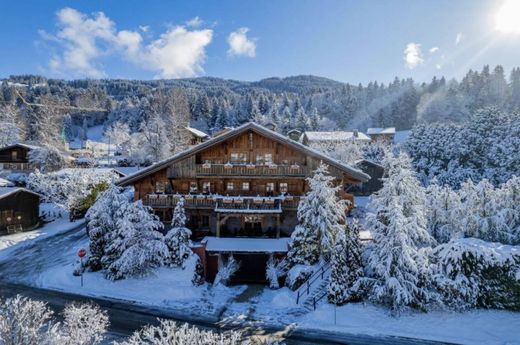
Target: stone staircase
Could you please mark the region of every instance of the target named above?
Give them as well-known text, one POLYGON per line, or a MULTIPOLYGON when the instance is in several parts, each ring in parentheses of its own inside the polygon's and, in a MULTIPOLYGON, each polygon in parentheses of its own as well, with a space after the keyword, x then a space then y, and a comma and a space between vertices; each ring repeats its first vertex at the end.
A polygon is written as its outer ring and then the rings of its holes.
POLYGON ((305 312, 315 310, 320 303, 324 301, 327 295, 327 291, 330 275, 330 269, 331 267, 329 263, 325 262, 319 266, 317 270, 304 282, 296 292, 297 295, 296 304, 305 310, 305 312))

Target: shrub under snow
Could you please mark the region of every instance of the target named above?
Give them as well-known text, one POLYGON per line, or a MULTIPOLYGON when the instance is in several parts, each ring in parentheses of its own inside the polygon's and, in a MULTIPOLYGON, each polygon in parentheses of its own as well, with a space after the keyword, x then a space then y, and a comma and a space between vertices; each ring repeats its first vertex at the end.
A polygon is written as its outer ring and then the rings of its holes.
POLYGON ((214 283, 215 286, 220 284, 227 285, 232 277, 238 270, 240 267, 240 263, 236 261, 232 255, 230 255, 225 263, 219 260, 218 266, 218 272, 215 278, 214 283))

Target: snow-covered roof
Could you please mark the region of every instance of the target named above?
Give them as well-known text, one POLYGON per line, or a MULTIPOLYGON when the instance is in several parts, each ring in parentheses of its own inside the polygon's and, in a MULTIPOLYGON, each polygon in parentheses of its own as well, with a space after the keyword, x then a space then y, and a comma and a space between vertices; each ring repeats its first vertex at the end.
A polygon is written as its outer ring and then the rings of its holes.
POLYGON ((8 180, 1 178, 0 179, 0 187, 14 187, 14 183, 8 180))
POLYGON ((362 182, 368 181, 371 177, 358 169, 333 158, 321 152, 303 144, 253 122, 248 122, 236 128, 232 129, 225 133, 219 135, 179 153, 139 171, 131 175, 121 179, 116 183, 119 185, 127 185, 143 177, 161 170, 167 167, 172 163, 180 160, 190 155, 195 154, 240 134, 248 130, 252 130, 260 134, 271 138, 274 140, 306 153, 319 159, 328 164, 348 173, 352 177, 362 182))
POLYGON ((124 176, 126 175, 116 168, 65 168, 55 172, 59 174, 64 174, 78 172, 89 172, 95 174, 113 173, 118 175, 120 176, 124 176))
POLYGON ((16 193, 21 191, 29 193, 35 195, 39 197, 40 195, 36 193, 31 191, 24 188, 18 187, 0 187, 0 199, 4 198, 8 196, 16 193))
POLYGON ((273 253, 288 252, 288 244, 289 238, 270 239, 264 238, 232 238, 210 237, 208 236, 203 239, 202 243, 206 242, 206 251, 221 252, 263 252, 273 253))
POLYGON ((371 139, 365 134, 361 132, 357 132, 357 137, 355 136, 355 132, 351 131, 307 131, 302 134, 310 141, 345 141, 354 139, 361 141, 370 141, 371 139))
POLYGON ((368 135, 377 134, 395 134, 396 130, 395 127, 389 127, 387 128, 369 128, 367 129, 367 133, 368 135))
POLYGON ((30 150, 32 149, 36 149, 40 148, 39 146, 22 143, 16 143, 0 148, 2 150, 11 148, 16 147, 20 147, 25 148, 30 150))
POLYGON ((192 127, 186 126, 188 127, 185 127, 190 133, 197 137, 201 138, 205 138, 209 137, 209 135, 202 131, 192 127))

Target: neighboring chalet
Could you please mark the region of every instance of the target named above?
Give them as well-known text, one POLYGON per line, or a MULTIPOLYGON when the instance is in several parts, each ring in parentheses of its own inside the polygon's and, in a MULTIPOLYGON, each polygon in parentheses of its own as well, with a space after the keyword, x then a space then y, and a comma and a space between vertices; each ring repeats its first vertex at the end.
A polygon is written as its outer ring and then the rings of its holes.
POLYGON ((30 191, 23 188, 11 187, 0 187, 0 234, 5 234, 29 230, 36 228, 39 224, 39 208, 40 198, 39 194, 30 191))
POLYGON ((28 155, 31 150, 39 148, 39 147, 31 145, 20 143, 15 144, 0 148, 0 170, 8 171, 17 173, 20 172, 24 173, 33 171, 36 167, 29 163, 29 159, 28 155))
POLYGON ((363 159, 356 162, 356 167, 371 177, 368 182, 358 185, 354 186, 348 191, 357 196, 368 196, 376 192, 382 188, 383 184, 382 179, 384 175, 384 167, 381 165, 370 160, 363 159))
POLYGON ((367 133, 371 140, 375 142, 378 141, 383 141, 389 143, 393 143, 395 138, 396 129, 394 127, 390 127, 388 128, 369 128, 367 129, 367 133))
POLYGON ((118 181, 120 186, 133 186, 135 190, 135 200, 142 200, 144 204, 152 207, 155 214, 168 224, 171 220, 173 209, 180 198, 184 198, 188 227, 192 230, 194 239, 202 239, 200 247, 194 249, 201 258, 205 267, 206 278, 211 281, 215 276, 219 257, 233 254, 243 267, 235 278, 240 281, 265 281, 265 265, 269 255, 284 256, 288 249, 288 238, 297 224, 296 216, 298 204, 308 190, 306 178, 310 177, 321 162, 326 163, 337 184, 342 186, 339 197, 353 201, 353 196, 346 192, 350 186, 369 181, 369 176, 361 171, 331 158, 319 152, 255 123, 248 123, 231 130, 118 181))
POLYGON ((307 131, 303 133, 300 137, 299 141, 305 145, 309 146, 313 146, 323 144, 329 144, 345 142, 352 140, 363 142, 370 142, 371 140, 368 136, 361 132, 355 130, 353 131, 307 131))
POLYGON ((189 127, 185 127, 185 128, 189 135, 189 145, 196 145, 201 143, 209 139, 209 135, 202 131, 192 127, 187 126, 189 127))

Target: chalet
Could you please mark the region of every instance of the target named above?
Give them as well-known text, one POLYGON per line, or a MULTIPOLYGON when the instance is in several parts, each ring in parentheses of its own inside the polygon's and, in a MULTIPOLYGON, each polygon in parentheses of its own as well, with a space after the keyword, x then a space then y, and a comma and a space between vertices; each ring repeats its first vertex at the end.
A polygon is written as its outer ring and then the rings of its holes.
POLYGON ((209 139, 209 135, 202 131, 192 127, 187 126, 189 127, 185 127, 185 129, 189 135, 189 144, 191 145, 195 145, 203 142, 209 139))
POLYGON ((287 137, 254 123, 246 123, 156 164, 119 180, 118 184, 122 186, 134 186, 135 198, 152 207, 155 214, 167 224, 171 221, 173 209, 180 198, 184 198, 189 227, 193 233, 193 239, 203 239, 194 250, 202 259, 205 266, 206 278, 211 281, 216 274, 218 261, 221 256, 232 254, 243 264, 237 278, 242 281, 260 281, 265 279, 265 265, 269 255, 284 256, 288 249, 288 238, 297 224, 296 212, 299 202, 308 190, 307 179, 322 161, 329 166, 329 171, 336 178, 334 182, 343 187, 338 196, 353 201, 353 196, 346 191, 351 186, 368 181, 369 176, 357 169, 342 163, 287 137))
POLYGON ((11 187, 0 187, 0 234, 4 234, 34 229, 39 225, 39 208, 40 196, 37 194, 23 188, 11 187))
POLYGON ((381 165, 370 160, 363 159, 356 162, 356 167, 371 177, 368 182, 358 185, 352 187, 352 188, 348 191, 356 196, 368 196, 376 192, 382 188, 383 184, 382 179, 384 175, 384 167, 381 165))
POLYGON ((31 150, 39 148, 36 146, 20 143, 15 144, 0 148, 0 170, 4 170, 12 172, 29 172, 35 169, 36 167, 29 163, 29 159, 28 155, 31 150))
POLYGON ((394 127, 391 127, 387 128, 369 128, 367 129, 367 133, 371 140, 374 141, 383 141, 389 143, 393 143, 395 138, 396 129, 394 127))
POLYGON ((305 145, 310 146, 324 144, 331 144, 345 142, 353 140, 360 142, 370 142, 371 140, 368 136, 361 132, 356 130, 352 131, 307 131, 303 133, 300 137, 299 141, 305 145))

